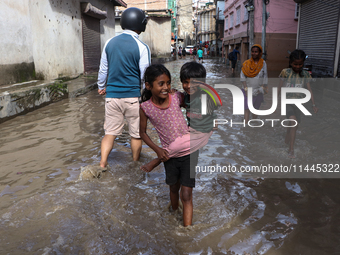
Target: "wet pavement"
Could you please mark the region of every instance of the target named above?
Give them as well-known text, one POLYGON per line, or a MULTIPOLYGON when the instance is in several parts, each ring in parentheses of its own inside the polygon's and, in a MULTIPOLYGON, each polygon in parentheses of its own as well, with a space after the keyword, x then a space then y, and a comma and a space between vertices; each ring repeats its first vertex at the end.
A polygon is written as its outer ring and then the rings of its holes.
MULTIPOLYGON (((183 228, 181 216, 170 212, 165 208, 169 201, 168 187, 165 183, 164 168, 162 164, 149 174, 142 172, 139 167, 155 157, 155 153, 144 144, 140 162, 132 162, 127 130, 117 141, 109 157, 110 170, 101 173, 100 178, 82 178, 81 171, 99 165, 100 155, 100 143, 103 136, 104 98, 93 90, 85 94, 55 102, 36 110, 1 123, 0 152, 0 254, 243 254, 286 254, 319 255, 338 254, 340 234, 340 182, 337 174, 332 178, 307 178, 311 171, 299 178, 289 175, 284 178, 226 173, 198 173, 194 190, 194 210, 193 227, 183 228)), ((245 129, 240 126, 221 125, 204 148, 200 151, 199 166, 228 165, 236 167, 265 164, 302 165, 322 163, 339 164, 339 121, 337 110, 340 104, 315 91, 315 98, 321 111, 318 115, 304 118, 299 128, 296 143, 297 159, 288 159, 284 142, 285 129, 278 125, 257 130, 245 129)), ((217 59, 207 59, 203 63, 207 70, 207 82, 212 85, 217 81, 233 82, 229 67, 217 59)), ((179 69, 188 59, 165 63, 172 75, 172 86, 180 90, 179 69)), ((217 113, 220 118, 231 118, 232 100, 226 100, 217 113)), ((158 136, 150 124, 147 131, 154 141, 159 142, 158 136)), ((219 91, 223 97, 228 99, 231 93, 219 91)), ((271 105, 271 100, 267 97, 264 107, 271 105)), ((241 121, 243 116, 236 116, 235 121, 241 121)))

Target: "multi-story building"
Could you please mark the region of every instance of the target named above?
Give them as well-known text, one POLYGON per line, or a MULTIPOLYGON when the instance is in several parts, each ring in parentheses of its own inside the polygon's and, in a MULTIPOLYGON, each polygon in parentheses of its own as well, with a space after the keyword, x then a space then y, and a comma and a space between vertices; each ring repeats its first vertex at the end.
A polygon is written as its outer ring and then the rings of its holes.
POLYGON ((192 14, 193 14, 193 5, 192 0, 177 0, 177 25, 178 33, 177 33, 179 38, 182 42, 182 46, 185 47, 186 45, 190 45, 193 43, 194 25, 192 14))
POLYGON ((199 44, 212 44, 212 41, 216 42, 216 24, 215 22, 216 8, 214 4, 207 4, 205 8, 197 13, 197 40, 199 44))
POLYGON ((201 45, 205 45, 207 44, 212 45, 212 42, 216 43, 216 7, 214 3, 212 2, 208 2, 199 9, 197 9, 196 18, 196 44, 201 45))
POLYGON ((223 26, 224 28, 224 17, 223 13, 224 7, 224 0, 214 0, 214 2, 208 1, 201 2, 201 1, 194 3, 195 18, 196 38, 196 44, 205 45, 209 44, 210 48, 210 56, 218 56, 221 50, 224 33, 223 26))
MULTIPOLYGON (((119 7, 119 9, 115 12, 119 14, 127 8, 131 7, 136 7, 141 9, 145 11, 148 17, 148 23, 145 32, 141 33, 140 39, 148 45, 151 51, 151 55, 153 58, 170 56, 171 50, 171 28, 173 16, 173 11, 168 8, 169 4, 168 0, 151 1, 130 0, 126 0, 127 7, 119 7)), ((120 26, 119 17, 116 17, 116 27, 120 26)), ((117 31, 121 32, 118 27, 117 31)))
POLYGON ((238 45, 241 55, 241 64, 250 57, 249 48, 249 44, 258 44, 262 45, 262 35, 265 35, 265 41, 264 58, 267 60, 268 70, 277 72, 288 66, 288 51, 294 50, 296 46, 296 38, 298 23, 298 19, 296 5, 293 1, 271 0, 226 0, 224 12, 225 20, 223 44, 225 56, 238 45), (265 14, 266 21, 264 26, 263 17, 265 14), (266 11, 263 12, 265 3, 266 11), (261 33, 265 27, 265 33, 261 33))
POLYGON ((216 41, 214 44, 216 43, 216 55, 218 56, 222 53, 221 48, 222 50, 222 43, 224 35, 224 13, 223 15, 224 7, 224 0, 214 0, 216 7, 216 13, 215 17, 216 27, 216 41))
POLYGON ((176 26, 176 14, 177 16, 176 7, 176 0, 168 0, 168 9, 170 10, 171 14, 171 38, 174 42, 175 39, 176 29, 175 30, 176 26))

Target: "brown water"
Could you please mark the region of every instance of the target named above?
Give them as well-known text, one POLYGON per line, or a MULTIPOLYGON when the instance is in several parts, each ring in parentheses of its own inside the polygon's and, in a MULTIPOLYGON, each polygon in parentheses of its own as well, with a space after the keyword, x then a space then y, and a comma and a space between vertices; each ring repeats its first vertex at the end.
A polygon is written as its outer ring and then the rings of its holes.
MULTIPOLYGON (((0 153, 0 254, 307 254, 339 254, 340 224, 340 180, 336 173, 330 176, 322 175, 317 178, 313 175, 285 175, 285 179, 249 174, 199 173, 194 191, 194 226, 182 228, 180 215, 173 214, 165 209, 169 201, 168 187, 165 183, 164 167, 160 166, 148 175, 139 170, 140 165, 156 156, 147 146, 143 147, 141 162, 132 163, 130 153, 129 142, 126 134, 119 138, 109 158, 110 169, 101 178, 88 181, 78 181, 81 167, 98 164, 100 159, 100 144, 103 134, 104 98, 93 91, 83 96, 58 102, 1 124, 0 153)), ((339 164, 339 124, 338 103, 324 97, 316 92, 315 97, 321 111, 312 117, 305 117, 298 131, 296 145, 297 159, 288 159, 284 142, 285 129, 278 125, 273 128, 247 129, 237 126, 222 125, 212 136, 209 144, 200 151, 199 165, 230 164, 237 167, 249 165, 271 164, 296 165, 318 163, 339 164)), ((204 64, 208 71, 208 82, 213 83, 230 75, 230 70, 216 60, 206 60, 204 64)), ((165 64, 173 74, 173 86, 180 88, 178 70, 185 60, 165 64)), ((218 112, 219 118, 231 118, 232 100, 225 102, 218 112)), ((147 132, 157 141, 157 135, 150 125, 147 132)), ((266 98, 265 107, 271 105, 271 100, 266 98)), ((236 121, 242 121, 242 116, 235 116, 236 121)), ((228 92, 221 91, 224 96, 229 96, 228 92)))

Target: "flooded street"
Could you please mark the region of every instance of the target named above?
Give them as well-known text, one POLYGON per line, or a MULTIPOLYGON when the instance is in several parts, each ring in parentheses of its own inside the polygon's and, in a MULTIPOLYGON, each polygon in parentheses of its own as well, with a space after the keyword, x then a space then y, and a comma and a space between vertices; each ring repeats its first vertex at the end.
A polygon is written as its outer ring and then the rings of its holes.
MULTIPOLYGON (((278 122, 272 127, 268 123, 260 128, 245 128, 241 125, 220 125, 204 148, 200 150, 199 166, 233 166, 238 169, 243 166, 258 166, 279 165, 296 168, 296 172, 267 175, 260 173, 198 173, 193 193, 194 209, 193 226, 186 228, 182 227, 181 216, 170 212, 166 208, 169 201, 169 191, 165 181, 164 168, 162 164, 149 174, 142 172, 139 167, 154 158, 156 154, 144 144, 140 162, 132 162, 127 132, 119 137, 109 157, 110 169, 98 179, 78 180, 82 168, 89 165, 98 165, 100 160, 100 145, 104 132, 104 98, 95 90, 82 96, 57 102, 1 124, 0 151, 0 254, 253 254, 285 254, 320 255, 339 254, 340 246, 340 170, 335 165, 340 163, 339 102, 326 98, 315 89, 314 96, 320 112, 315 116, 303 116, 298 131, 295 146, 297 159, 288 159, 287 154, 288 147, 284 142, 285 128, 278 122), (304 170, 318 164, 332 166, 333 171, 327 173, 304 170)), ((230 68, 216 59, 204 60, 207 71, 207 83, 212 84, 220 83, 237 84, 239 79, 231 77, 230 68)), ((224 105, 217 110, 218 118, 243 122, 243 116, 232 116, 232 99, 229 90, 218 90, 224 105)), ((180 90, 179 69, 188 59, 165 63, 172 75, 172 86, 180 90)), ((159 141, 156 132, 150 124, 147 131, 154 140, 159 141)), ((267 118, 284 120, 279 109, 267 118)), ((273 102, 267 94, 263 109, 268 109, 273 102)), ((272 87, 277 85, 277 80, 269 80, 269 95, 272 87)), ((305 105, 311 112, 311 102, 305 105)))

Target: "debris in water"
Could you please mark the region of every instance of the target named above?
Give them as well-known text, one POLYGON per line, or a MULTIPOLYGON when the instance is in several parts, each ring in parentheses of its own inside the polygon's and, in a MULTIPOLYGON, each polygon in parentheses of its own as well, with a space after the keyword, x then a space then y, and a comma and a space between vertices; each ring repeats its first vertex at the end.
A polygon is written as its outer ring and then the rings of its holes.
POLYGON ((109 168, 109 166, 108 166, 104 168, 98 165, 88 165, 84 167, 81 167, 81 172, 79 176, 78 180, 90 180, 94 178, 99 178, 101 177, 103 172, 106 172, 109 168))

